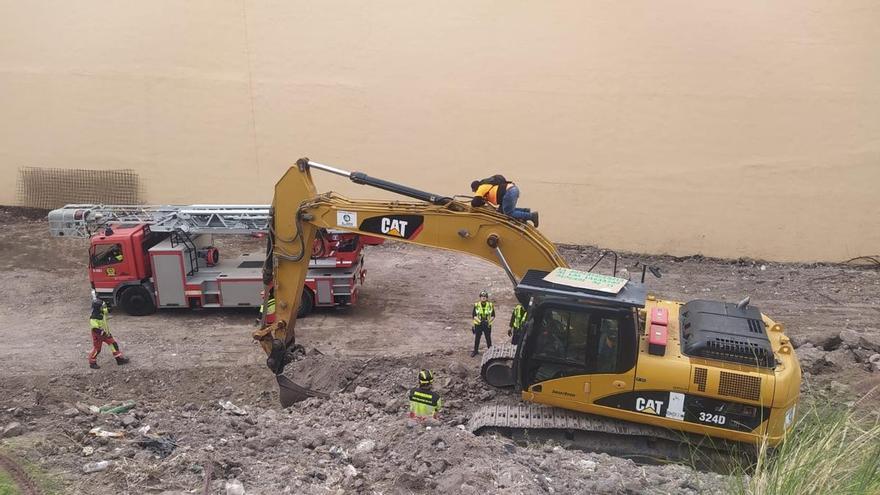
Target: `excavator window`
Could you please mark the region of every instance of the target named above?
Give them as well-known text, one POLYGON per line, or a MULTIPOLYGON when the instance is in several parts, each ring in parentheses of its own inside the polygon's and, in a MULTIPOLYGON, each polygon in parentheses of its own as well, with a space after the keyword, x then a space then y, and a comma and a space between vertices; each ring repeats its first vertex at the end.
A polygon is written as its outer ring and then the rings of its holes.
POLYGON ((583 374, 624 372, 633 366, 635 357, 629 356, 635 349, 630 337, 634 337, 635 329, 631 313, 565 305, 557 307, 544 305, 534 319, 537 328, 529 332, 527 348, 524 354, 527 368, 526 381, 531 384, 551 379, 583 374))

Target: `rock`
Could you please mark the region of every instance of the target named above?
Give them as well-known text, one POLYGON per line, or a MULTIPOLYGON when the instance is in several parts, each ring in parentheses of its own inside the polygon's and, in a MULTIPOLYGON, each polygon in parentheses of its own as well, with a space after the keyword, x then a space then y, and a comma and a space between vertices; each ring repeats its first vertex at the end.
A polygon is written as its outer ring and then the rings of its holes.
POLYGON ((594 471, 595 470, 597 465, 595 461, 582 459, 578 463, 580 468, 584 470, 590 471, 594 471))
POLYGON ((225 482, 225 491, 226 495, 245 495, 244 485, 238 479, 232 479, 225 482))
POLYGON ((136 427, 138 423, 138 421, 134 416, 129 414, 129 415, 124 416, 121 421, 123 426, 127 427, 136 427))
POLYGON ((840 331, 839 338, 843 346, 850 349, 854 349, 859 347, 860 334, 852 330, 846 329, 840 331))
POLYGON ((87 456, 85 457, 91 456, 94 452, 94 448, 90 446, 87 446, 83 447, 81 452, 83 456, 87 456))
POLYGON ((465 483, 459 487, 459 493, 463 494, 464 495, 472 495, 477 493, 477 489, 473 486, 469 484, 465 483))
POLYGON ((305 447, 309 449, 314 449, 324 444, 326 440, 325 436, 320 432, 313 432, 304 436, 301 440, 301 444, 305 447))
POLYGON ((880 353, 880 335, 872 334, 862 334, 859 339, 859 345, 864 348, 880 353))
POLYGON ((851 351, 845 348, 839 348, 824 355, 824 361, 838 370, 841 370, 853 364, 854 362, 854 357, 851 351))
POLYGON ((853 354, 857 363, 868 363, 871 356, 875 354, 874 352, 869 350, 860 348, 852 349, 853 354))
POLYGON ((365 399, 370 395, 371 391, 369 388, 361 386, 357 386, 354 392, 356 398, 361 399, 365 399))
POLYGON ((365 439, 358 443, 356 447, 356 452, 361 453, 368 453, 372 452, 375 448, 375 442, 370 439, 365 439))
POLYGON ((401 406, 401 403, 399 399, 390 399, 384 404, 383 411, 390 414, 398 412, 401 406))
POLYGON ((815 334, 805 337, 803 346, 811 344, 818 349, 828 351, 833 350, 839 347, 841 343, 841 340, 838 334, 818 333, 820 334, 815 334))
POLYGON ((354 478, 358 475, 358 471, 357 470, 353 465, 349 464, 347 464, 344 469, 344 475, 346 479, 354 478))
POLYGON ((75 402, 75 408, 80 412, 84 414, 92 414, 90 406, 86 404, 81 402, 77 402, 76 404, 75 402))
POLYGON ((73 407, 71 408, 66 409, 62 412, 62 416, 70 418, 70 417, 74 417, 81 413, 80 412, 77 408, 73 407))
POLYGON ((369 454, 365 453, 355 452, 351 457, 351 464, 357 468, 362 469, 366 467, 371 457, 369 454))
POLYGON ((435 475, 443 472, 448 468, 448 463, 443 459, 437 459, 439 460, 432 461, 429 467, 430 472, 435 475))
POLYGON ((813 346, 812 344, 807 343, 798 348, 796 354, 803 370, 808 372, 815 373, 825 365, 824 357, 826 352, 813 346))
POLYGON ((455 375, 461 377, 466 377, 468 373, 467 367, 459 361, 454 361, 448 364, 446 369, 451 375, 455 375))
POLYGON ((871 367, 871 371, 874 372, 880 372, 880 353, 873 355, 869 357, 868 361, 871 367))
POLYGON ((8 438, 18 436, 24 434, 25 430, 22 424, 18 422, 11 422, 2 430, 2 434, 0 434, 0 438, 8 438))

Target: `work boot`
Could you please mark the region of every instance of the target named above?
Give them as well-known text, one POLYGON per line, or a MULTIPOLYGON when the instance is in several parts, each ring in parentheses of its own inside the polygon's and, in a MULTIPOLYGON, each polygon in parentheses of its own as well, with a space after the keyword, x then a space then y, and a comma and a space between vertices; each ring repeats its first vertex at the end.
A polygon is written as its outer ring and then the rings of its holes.
POLYGON ((92 369, 98 369, 100 368, 98 364, 96 363, 89 363, 89 367, 92 369))
POLYGON ((536 229, 539 225, 539 213, 536 211, 530 214, 530 218, 529 219, 533 224, 536 229))
POLYGON ((128 358, 120 356, 115 358, 116 360, 117 365, 123 365, 129 363, 130 361, 128 358))
POLYGON ((469 355, 472 357, 473 357, 477 356, 478 352, 476 351, 471 351, 473 352, 469 355))

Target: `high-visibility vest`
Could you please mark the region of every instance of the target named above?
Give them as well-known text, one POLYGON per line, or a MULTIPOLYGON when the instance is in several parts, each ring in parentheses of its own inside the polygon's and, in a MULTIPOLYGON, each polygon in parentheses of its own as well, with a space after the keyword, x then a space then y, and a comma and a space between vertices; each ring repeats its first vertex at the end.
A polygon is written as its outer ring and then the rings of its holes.
MULTIPOLYGON (((266 305, 268 309, 266 313, 268 315, 273 315, 275 312, 275 308, 276 304, 274 298, 270 298, 267 302, 266 305)), ((262 314, 263 310, 263 305, 261 305, 260 307, 260 311, 262 314)))
POLYGON ((423 418, 430 417, 435 417, 442 407, 442 400, 439 394, 427 389, 418 388, 411 389, 409 394, 410 416, 423 418))
MULTIPOLYGON (((275 323, 275 317, 276 307, 275 298, 270 298, 266 303, 267 310, 265 314, 265 324, 271 324, 275 323)), ((260 313, 263 314, 264 305, 260 305, 260 313)))
POLYGON ((527 312, 521 304, 517 304, 513 310, 512 327, 514 330, 518 330, 522 328, 522 326, 525 321, 527 316, 527 312))
POLYGON ((104 306, 102 308, 100 318, 90 318, 89 322, 90 328, 94 329, 96 328, 102 330, 103 333, 109 334, 109 326, 107 322, 108 309, 104 306))
POLYGON ((488 300, 484 306, 481 302, 476 302, 474 306, 475 308, 474 325, 480 325, 483 321, 491 328, 491 323, 490 319, 492 314, 494 311, 494 304, 488 300))

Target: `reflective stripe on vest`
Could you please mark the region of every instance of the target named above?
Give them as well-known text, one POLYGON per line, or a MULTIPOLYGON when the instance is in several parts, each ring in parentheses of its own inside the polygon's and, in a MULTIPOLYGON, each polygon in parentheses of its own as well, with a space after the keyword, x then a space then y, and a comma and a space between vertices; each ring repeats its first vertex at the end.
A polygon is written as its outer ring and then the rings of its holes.
MULTIPOLYGON (((273 298, 272 298, 267 301, 267 305, 268 309, 267 314, 270 315, 275 313, 276 307, 275 299, 273 298)), ((261 305, 260 307, 260 311, 262 314, 263 310, 263 305, 261 305)))
POLYGON ((439 395, 433 392, 417 389, 412 389, 409 395, 410 409, 410 413, 417 416, 428 417, 432 416, 441 409, 441 401, 439 395))
POLYGON ((485 306, 480 302, 475 303, 475 307, 476 317, 487 320, 491 317, 494 307, 493 303, 487 301, 485 306))
POLYGON ((527 314, 526 309, 521 305, 519 304, 514 307, 513 314, 514 318, 513 323, 513 329, 520 329, 526 318, 527 314))

